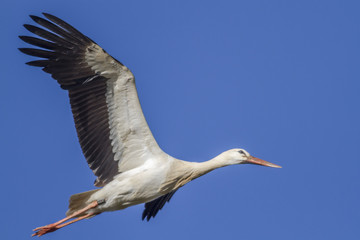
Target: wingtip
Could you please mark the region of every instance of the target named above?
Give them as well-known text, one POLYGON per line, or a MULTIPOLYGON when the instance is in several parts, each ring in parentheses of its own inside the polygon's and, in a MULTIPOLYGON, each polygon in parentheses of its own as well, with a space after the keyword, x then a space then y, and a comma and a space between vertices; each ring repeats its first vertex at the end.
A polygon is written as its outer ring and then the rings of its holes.
POLYGON ((25 51, 25 48, 18 48, 18 50, 24 53, 25 53, 26 49, 25 51))
POLYGON ((28 24, 23 24, 23 27, 30 31, 29 29, 31 29, 35 26, 28 24))
POLYGON ((44 15, 47 19, 51 20, 51 18, 55 18, 55 16, 51 14, 43 12, 42 11, 42 15, 44 15))
POLYGON ((25 54, 29 55, 29 48, 18 48, 19 51, 25 54))
POLYGON ((30 48, 18 48, 19 51, 25 54, 30 55, 32 49, 30 48))
POLYGON ((149 215, 149 211, 148 213, 145 209, 142 215, 142 221, 146 220, 148 223, 151 218, 152 217, 153 217, 150 213, 149 215))
POLYGON ((31 63, 35 61, 31 61, 29 62, 24 63, 30 66, 34 66, 35 65, 31 63))
POLYGON ((39 29, 40 28, 30 24, 24 24, 24 26, 23 24, 24 28, 31 32, 35 34, 37 34, 37 32, 39 29))
POLYGON ((41 20, 41 18, 37 16, 33 15, 29 15, 31 19, 37 23, 41 20))

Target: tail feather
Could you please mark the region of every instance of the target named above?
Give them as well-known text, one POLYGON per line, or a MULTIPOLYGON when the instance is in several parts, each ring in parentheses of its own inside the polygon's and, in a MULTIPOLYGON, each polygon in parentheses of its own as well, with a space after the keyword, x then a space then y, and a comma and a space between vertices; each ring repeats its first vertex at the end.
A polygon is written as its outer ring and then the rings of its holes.
POLYGON ((67 213, 66 211, 66 216, 68 216, 77 211, 81 209, 86 207, 88 203, 87 202, 87 201, 91 196, 93 194, 100 189, 94 189, 96 190, 91 190, 89 191, 76 194, 72 195, 69 200, 69 205, 67 213))

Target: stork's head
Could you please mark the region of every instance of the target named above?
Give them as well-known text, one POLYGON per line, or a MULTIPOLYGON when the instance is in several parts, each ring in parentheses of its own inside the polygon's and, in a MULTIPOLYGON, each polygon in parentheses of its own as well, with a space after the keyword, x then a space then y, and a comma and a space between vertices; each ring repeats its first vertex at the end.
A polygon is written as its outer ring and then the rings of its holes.
POLYGON ((227 165, 242 164, 255 164, 260 165, 277 168, 281 168, 282 167, 252 156, 245 150, 243 149, 231 149, 221 154, 223 159, 229 164, 227 165))

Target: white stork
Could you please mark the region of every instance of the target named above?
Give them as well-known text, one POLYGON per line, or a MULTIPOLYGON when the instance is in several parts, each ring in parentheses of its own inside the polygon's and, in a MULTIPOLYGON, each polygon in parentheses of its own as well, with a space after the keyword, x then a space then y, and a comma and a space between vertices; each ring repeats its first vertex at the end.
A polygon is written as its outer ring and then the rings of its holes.
POLYGON ((20 48, 20 52, 42 59, 28 62, 28 65, 39 67, 56 79, 62 88, 68 91, 77 133, 82 150, 89 166, 97 177, 94 185, 100 188, 70 196, 67 217, 55 223, 34 229, 34 236, 40 236, 58 229, 85 218, 89 218, 106 211, 120 210, 136 204, 145 203, 145 209, 142 215, 142 219, 154 217, 158 212, 170 199, 178 189, 190 181, 218 168, 230 165, 248 163, 280 168, 279 166, 251 156, 248 152, 242 149, 232 149, 224 152, 212 159, 201 163, 184 161, 176 159, 163 152, 155 141, 143 115, 136 89, 134 76, 128 68, 107 53, 96 43, 62 20, 52 15, 44 13, 46 19, 35 16, 30 16, 35 22, 47 29, 25 24, 27 30, 41 37, 20 36, 21 40, 43 49, 33 48, 20 48))

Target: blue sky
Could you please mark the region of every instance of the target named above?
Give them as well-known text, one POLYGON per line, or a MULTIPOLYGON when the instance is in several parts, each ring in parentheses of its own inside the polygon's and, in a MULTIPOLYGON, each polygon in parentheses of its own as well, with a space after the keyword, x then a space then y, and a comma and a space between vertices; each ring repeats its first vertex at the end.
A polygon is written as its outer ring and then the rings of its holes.
POLYGON ((38 69, 23 64, 33 59, 19 52, 16 48, 28 46, 16 36, 28 34, 21 24, 32 23, 29 14, 51 13, 67 21, 95 41, 113 56, 129 67, 135 75, 140 99, 147 120, 154 135, 162 149, 177 158, 192 161, 205 161, 230 148, 243 147, 255 156, 282 165, 282 170, 255 166, 233 166, 217 170, 192 182, 181 189, 156 217, 148 223, 141 221, 142 205, 111 213, 105 213, 43 237, 47 239, 232 239, 360 239, 360 199, 360 93, 360 18, 358 1, 76 1, 22 1, 3 2, 3 11, 0 16, 2 49, 0 61, 2 72, 2 90, 0 96, 1 123, 2 193, 0 208, 2 216, 0 220, 2 239, 29 239, 33 228, 53 222, 64 216, 70 195, 94 188, 92 184, 95 178, 88 168, 78 143, 67 96, 50 77, 38 69))

